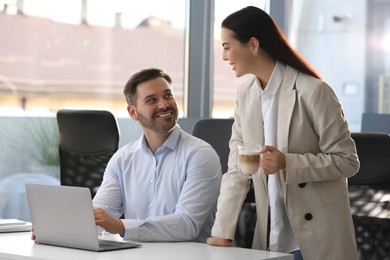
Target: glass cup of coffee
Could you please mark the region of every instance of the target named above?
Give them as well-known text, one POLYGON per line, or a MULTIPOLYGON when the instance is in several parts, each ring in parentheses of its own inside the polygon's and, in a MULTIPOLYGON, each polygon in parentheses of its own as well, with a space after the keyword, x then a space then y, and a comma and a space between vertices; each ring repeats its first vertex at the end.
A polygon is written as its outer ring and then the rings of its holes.
POLYGON ((260 151, 262 150, 262 146, 259 144, 254 144, 244 143, 246 144, 238 145, 238 166, 239 172, 243 177, 248 178, 258 177, 260 174, 260 164, 261 166, 260 160, 261 156, 260 155, 260 151))

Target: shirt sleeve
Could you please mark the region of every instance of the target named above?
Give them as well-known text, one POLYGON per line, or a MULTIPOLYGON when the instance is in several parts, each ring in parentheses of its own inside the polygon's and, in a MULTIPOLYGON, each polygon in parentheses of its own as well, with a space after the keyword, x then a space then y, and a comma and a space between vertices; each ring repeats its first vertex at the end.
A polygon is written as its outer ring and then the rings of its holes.
POLYGON ((93 204, 94 208, 99 207, 105 210, 110 214, 118 218, 122 215, 124 211, 121 186, 120 181, 117 174, 113 174, 119 171, 116 166, 119 155, 115 153, 108 163, 104 174, 102 184, 99 188, 93 200, 93 204))

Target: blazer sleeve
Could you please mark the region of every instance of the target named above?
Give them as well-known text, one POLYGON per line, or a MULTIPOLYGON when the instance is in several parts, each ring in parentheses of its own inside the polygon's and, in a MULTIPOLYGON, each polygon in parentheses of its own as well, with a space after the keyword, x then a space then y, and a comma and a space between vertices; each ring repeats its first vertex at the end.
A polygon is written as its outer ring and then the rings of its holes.
POLYGON ((323 181, 349 177, 355 174, 359 168, 359 164, 355 144, 351 137, 346 118, 343 111, 342 106, 334 92, 329 85, 324 82, 303 74, 297 77, 294 92, 296 99, 293 109, 289 130, 288 131, 289 135, 287 151, 284 151, 286 156, 286 163, 285 180, 287 184, 323 181))
POLYGON ((244 201, 249 190, 249 183, 248 179, 242 178, 237 172, 237 146, 239 143, 243 143, 243 139, 241 125, 241 115, 240 111, 243 109, 241 105, 242 101, 242 92, 245 92, 245 88, 252 84, 248 83, 238 88, 236 102, 237 102, 234 114, 234 122, 232 128, 232 135, 229 143, 230 153, 229 151, 228 172, 223 175, 220 194, 218 200, 216 218, 212 230, 212 236, 233 240, 234 238, 236 227, 240 212, 244 201))

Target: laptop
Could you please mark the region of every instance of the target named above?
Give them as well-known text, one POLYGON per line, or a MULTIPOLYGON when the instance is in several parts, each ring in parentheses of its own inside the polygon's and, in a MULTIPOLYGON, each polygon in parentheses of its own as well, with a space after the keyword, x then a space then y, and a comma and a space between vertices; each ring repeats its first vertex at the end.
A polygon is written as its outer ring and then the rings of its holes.
POLYGON ((64 186, 41 184, 26 183, 26 192, 28 200, 32 225, 34 230, 35 240, 36 243, 66 247, 96 251, 105 251, 134 248, 141 246, 141 244, 124 241, 118 241, 99 239, 95 223, 90 189, 83 187, 64 186))

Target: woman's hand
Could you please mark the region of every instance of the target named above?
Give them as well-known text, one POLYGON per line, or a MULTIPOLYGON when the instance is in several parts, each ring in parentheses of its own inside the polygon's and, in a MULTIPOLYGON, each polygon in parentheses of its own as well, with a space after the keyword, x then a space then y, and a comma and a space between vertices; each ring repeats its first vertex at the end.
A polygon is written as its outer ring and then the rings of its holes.
POLYGON ((262 173, 267 174, 271 174, 275 173, 280 170, 282 170, 286 168, 286 159, 284 153, 280 152, 276 147, 265 145, 267 146, 263 146, 263 150, 259 153, 262 155, 261 159, 261 163, 262 173))
POLYGON ((209 237, 207 240, 207 244, 210 245, 214 246, 231 247, 232 245, 232 240, 216 237, 209 237))
POLYGON ((35 235, 32 227, 31 234, 31 240, 35 240, 35 235))

